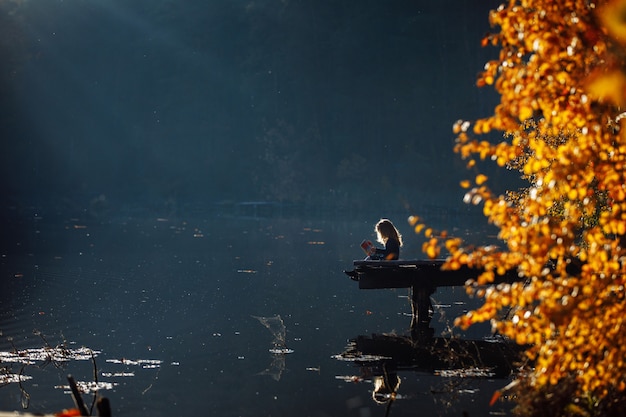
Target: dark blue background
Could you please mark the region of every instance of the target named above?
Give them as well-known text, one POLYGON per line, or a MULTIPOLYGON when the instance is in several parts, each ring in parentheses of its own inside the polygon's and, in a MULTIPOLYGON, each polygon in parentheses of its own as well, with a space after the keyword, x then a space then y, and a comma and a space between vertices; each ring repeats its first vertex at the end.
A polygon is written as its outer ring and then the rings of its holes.
MULTIPOLYGON (((452 150, 454 139, 451 128, 456 120, 490 116, 497 98, 492 90, 475 88, 476 77, 486 61, 497 54, 496 48, 480 48, 480 40, 489 30, 488 11, 499 3, 458 0, 434 1, 364 1, 356 3, 331 0, 243 1, 52 0, 44 2, 3 3, 0 16, 3 35, 0 89, 0 175, 0 190, 13 204, 57 206, 60 210, 129 204, 154 207, 169 213, 188 203, 261 200, 375 209, 416 204, 457 205, 463 195, 457 182, 472 175, 452 150)), ((509 179, 492 175, 492 184, 497 187, 509 179)))

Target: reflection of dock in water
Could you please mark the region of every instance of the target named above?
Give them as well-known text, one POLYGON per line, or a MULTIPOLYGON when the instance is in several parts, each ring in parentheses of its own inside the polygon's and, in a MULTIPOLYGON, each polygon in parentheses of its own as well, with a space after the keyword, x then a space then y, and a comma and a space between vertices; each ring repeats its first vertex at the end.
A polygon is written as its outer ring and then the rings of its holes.
POLYGON ((491 340, 466 340, 455 338, 433 337, 426 331, 419 333, 413 331, 411 337, 388 334, 374 334, 370 336, 361 335, 350 341, 344 352, 334 356, 337 360, 351 362, 361 371, 359 376, 336 376, 336 378, 352 382, 370 381, 373 385, 372 398, 377 404, 386 404, 386 417, 389 413, 394 400, 412 396, 411 392, 404 394, 399 393, 402 380, 398 374, 403 371, 408 372, 425 373, 455 380, 508 378, 520 367, 522 348, 511 342, 495 338, 491 340))
MULTIPOLYGON (((337 360, 351 362, 361 369, 362 374, 374 383, 373 397, 376 402, 387 402, 387 415, 392 403, 397 397, 400 384, 398 372, 410 371, 446 377, 473 378, 508 378, 519 368, 524 348, 501 337, 478 340, 467 340, 455 337, 435 337, 430 324, 433 312, 430 297, 439 287, 462 286, 469 280, 477 278, 481 271, 464 267, 458 270, 441 270, 444 260, 415 260, 411 261, 354 261, 354 270, 345 272, 351 279, 357 281, 360 289, 409 288, 412 314, 409 336, 389 334, 360 335, 351 340, 345 351, 333 357, 337 360)), ((507 271, 506 275, 496 276, 494 283, 513 282, 520 279, 515 271, 507 271)))
POLYGON ((375 373, 376 368, 385 365, 387 369, 392 369, 396 371, 410 371, 427 373, 444 376, 455 376, 498 378, 507 378, 516 369, 516 365, 520 358, 521 348, 511 342, 507 342, 499 338, 480 340, 464 340, 459 338, 423 337, 416 339, 398 335, 374 334, 370 336, 360 335, 351 341, 344 352, 334 357, 339 360, 353 362, 359 366, 371 366, 375 373))

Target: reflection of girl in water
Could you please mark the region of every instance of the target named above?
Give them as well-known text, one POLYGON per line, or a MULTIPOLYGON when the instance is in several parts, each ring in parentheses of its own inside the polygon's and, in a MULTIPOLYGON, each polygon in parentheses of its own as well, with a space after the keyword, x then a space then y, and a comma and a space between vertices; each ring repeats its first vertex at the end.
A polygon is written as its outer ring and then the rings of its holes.
POLYGON ((396 373, 387 374, 386 370, 384 369, 384 376, 377 376, 373 378, 374 388, 372 392, 372 397, 375 402, 379 404, 388 404, 390 407, 391 402, 395 400, 398 394, 397 394, 401 381, 396 373))
POLYGON ((377 236, 377 241, 384 245, 384 249, 378 248, 373 248, 368 258, 376 260, 396 260, 399 258, 400 248, 403 244, 401 235, 391 221, 383 218, 376 224, 375 229, 377 236))

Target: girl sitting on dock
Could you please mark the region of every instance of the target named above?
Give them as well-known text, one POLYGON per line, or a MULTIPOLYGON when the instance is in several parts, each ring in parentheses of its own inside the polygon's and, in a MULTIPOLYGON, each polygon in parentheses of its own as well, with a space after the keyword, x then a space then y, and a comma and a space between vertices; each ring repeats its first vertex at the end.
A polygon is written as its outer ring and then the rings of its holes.
POLYGON ((390 220, 383 218, 376 224, 375 229, 377 236, 377 241, 383 245, 384 245, 384 249, 378 248, 372 245, 367 260, 396 260, 399 258, 400 248, 403 244, 401 235, 390 220))

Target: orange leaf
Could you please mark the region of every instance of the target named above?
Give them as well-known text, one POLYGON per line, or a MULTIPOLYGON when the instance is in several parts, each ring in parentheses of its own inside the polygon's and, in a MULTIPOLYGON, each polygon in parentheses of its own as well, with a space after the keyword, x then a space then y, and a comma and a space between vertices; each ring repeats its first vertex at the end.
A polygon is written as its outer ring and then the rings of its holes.
POLYGON ((480 175, 477 175, 475 180, 477 185, 481 185, 486 182, 488 178, 487 176, 483 174, 478 174, 480 175))
POLYGON ((501 396, 501 392, 499 391, 495 391, 489 403, 489 406, 493 406, 499 398, 501 396))

